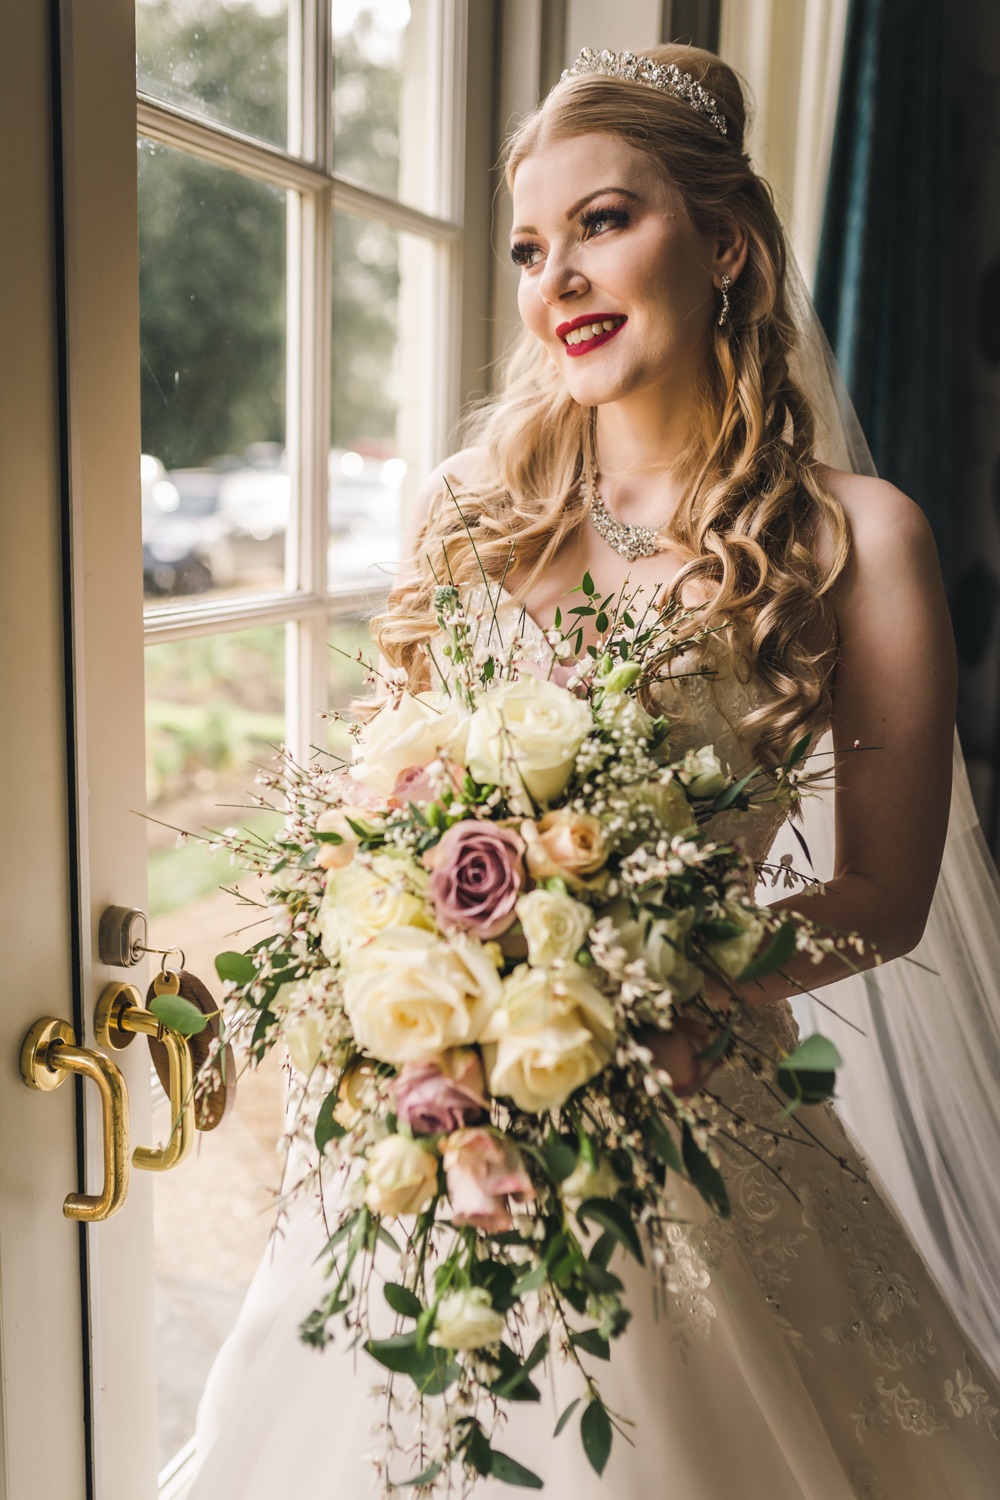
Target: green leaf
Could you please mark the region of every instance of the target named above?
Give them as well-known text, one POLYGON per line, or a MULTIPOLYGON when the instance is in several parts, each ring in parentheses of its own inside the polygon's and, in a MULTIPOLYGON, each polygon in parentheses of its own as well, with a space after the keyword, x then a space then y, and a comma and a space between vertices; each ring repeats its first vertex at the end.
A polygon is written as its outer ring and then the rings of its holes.
POLYGON ((814 1033, 806 1038, 789 1057, 782 1059, 781 1067, 785 1070, 815 1072, 831 1071, 843 1066, 843 1060, 837 1048, 831 1040, 819 1033, 814 1033))
POLYGON ((331 830, 329 831, 320 831, 314 832, 313 836, 316 842, 337 845, 341 845, 344 841, 342 836, 331 830))
POLYGON ((730 807, 744 791, 747 785, 760 773, 755 769, 725 789, 716 797, 711 806, 712 813, 720 812, 730 807))
POLYGON ((833 1098, 836 1087, 836 1074, 832 1071, 827 1072, 813 1071, 795 1072, 779 1067, 776 1074, 777 1084, 784 1094, 792 1101, 792 1105, 788 1106, 785 1113, 790 1114, 794 1112, 794 1106, 801 1104, 818 1104, 833 1098))
POLYGON ((418 1297, 409 1289, 397 1283, 390 1282, 385 1284, 383 1291, 386 1302, 399 1315, 415 1319, 419 1317, 423 1309, 422 1305, 418 1297))
POLYGON ((569 1177, 577 1165, 577 1153, 573 1146, 564 1138, 550 1132, 542 1145, 542 1154, 551 1179, 557 1184, 569 1177))
POLYGON ((250 1045, 250 1051, 259 1059, 266 1051, 270 1043, 267 1039, 268 1033, 272 1031, 276 1022, 273 1014, 266 1008, 261 1010, 256 1021, 250 1045))
POLYGON ((765 950, 756 956, 737 977, 737 983, 744 983, 767 975, 783 967, 796 951, 796 927, 791 921, 785 921, 777 929, 765 950))
POLYGON ((596 592, 595 584, 589 571, 586 571, 582 581, 582 590, 588 597, 592 597, 596 592))
POLYGON ((499 1350, 500 1377, 488 1387, 492 1395, 514 1401, 540 1401, 540 1391, 528 1377, 525 1365, 506 1343, 501 1343, 499 1350))
POLYGON ((364 1347, 378 1362, 394 1372, 415 1375, 426 1366, 431 1350, 420 1351, 417 1347, 415 1330, 406 1333, 379 1340, 368 1340, 364 1347))
POLYGON ((257 970, 249 954, 227 951, 218 955, 215 960, 215 965, 218 976, 223 980, 230 980, 242 987, 251 983, 256 976, 257 970))
POLYGON ((487 1437, 477 1420, 472 1424, 464 1452, 465 1461, 480 1475, 485 1476, 492 1472, 494 1454, 487 1437))
POLYGON ((786 772, 795 768, 805 757, 810 747, 812 736, 808 732, 796 742, 783 765, 786 772))
POLYGON ((181 1035, 187 1037, 199 1034, 209 1025, 208 1018, 200 1008, 182 996, 164 994, 154 998, 149 1006, 150 1010, 165 1027, 181 1035))
POLYGON ((494 1449, 492 1453, 491 1477, 513 1486, 539 1490, 544 1487, 541 1478, 511 1457, 494 1449))
POLYGON ((568 1405, 559 1418, 553 1433, 553 1437, 558 1437, 563 1431, 579 1403, 582 1398, 577 1397, 568 1405))
POLYGON ((549 1350, 549 1333, 543 1333, 539 1337, 523 1364, 523 1371, 526 1375, 545 1359, 549 1350))
POLYGON ((329 1140, 342 1138, 346 1133, 344 1127, 337 1122, 333 1116, 338 1103, 338 1090, 334 1089, 324 1100, 317 1117, 315 1129, 315 1141, 318 1152, 322 1154, 329 1140))
POLYGON ((589 1403, 581 1419, 581 1435, 585 1453, 591 1465, 598 1475, 602 1474, 610 1454, 612 1439, 612 1428, 608 1414, 604 1406, 597 1398, 593 1398, 589 1403))
POLYGON ((441 1472, 442 1466, 441 1462, 435 1461, 419 1474, 406 1480, 393 1482, 393 1488, 399 1488, 414 1487, 429 1484, 441 1472))
POLYGON ((597 1328, 571 1333, 571 1342, 582 1351, 602 1360, 610 1360, 610 1345, 608 1339, 601 1334, 597 1328))
POLYGON ((644 1133, 648 1144, 665 1167, 679 1174, 683 1172, 683 1163, 674 1135, 664 1119, 656 1111, 647 1116, 644 1126, 644 1133))
POLYGON ((597 615, 595 622, 595 627, 599 633, 603 634, 608 629, 609 623, 609 616, 602 610, 597 615))
POLYGON ((582 1203, 577 1211, 578 1221, 582 1224, 591 1219, 616 1237, 640 1264, 644 1264, 643 1251, 635 1225, 627 1211, 618 1204, 608 1199, 592 1198, 582 1203))
POLYGON ((688 1125, 685 1121, 682 1127, 682 1153, 684 1166, 691 1181, 706 1202, 723 1218, 730 1217, 731 1207, 725 1183, 720 1173, 696 1144, 688 1125))

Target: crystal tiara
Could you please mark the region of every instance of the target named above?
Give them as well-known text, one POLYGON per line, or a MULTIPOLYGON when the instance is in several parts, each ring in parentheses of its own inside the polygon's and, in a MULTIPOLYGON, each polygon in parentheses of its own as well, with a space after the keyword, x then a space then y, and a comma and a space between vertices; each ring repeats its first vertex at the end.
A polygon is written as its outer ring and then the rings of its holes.
POLYGON ((707 92, 689 73, 681 72, 675 63, 659 64, 649 57, 636 55, 628 51, 617 53, 606 50, 599 52, 583 47, 571 66, 562 72, 560 81, 593 74, 632 81, 667 94, 683 102, 704 118, 723 135, 727 136, 727 123, 714 96, 707 92))

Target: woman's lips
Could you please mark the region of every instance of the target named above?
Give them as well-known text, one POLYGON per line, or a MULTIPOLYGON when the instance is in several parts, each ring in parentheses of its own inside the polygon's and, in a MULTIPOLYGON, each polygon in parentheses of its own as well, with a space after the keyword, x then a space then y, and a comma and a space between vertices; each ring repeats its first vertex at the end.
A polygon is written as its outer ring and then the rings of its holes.
POLYGON ((619 315, 609 315, 605 317, 598 316, 588 318, 579 318, 570 323, 559 326, 556 331, 562 342, 567 356, 578 357, 604 345, 624 327, 627 319, 619 315), (568 338, 570 334, 576 335, 573 339, 568 338))

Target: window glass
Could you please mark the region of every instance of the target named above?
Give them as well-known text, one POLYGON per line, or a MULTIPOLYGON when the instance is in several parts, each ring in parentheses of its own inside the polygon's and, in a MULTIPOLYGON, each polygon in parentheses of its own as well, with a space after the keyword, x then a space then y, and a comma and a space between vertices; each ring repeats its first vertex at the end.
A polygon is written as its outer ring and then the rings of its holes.
POLYGON ((333 0, 334 90, 333 102, 335 170, 383 193, 394 196, 430 212, 439 212, 438 125, 441 86, 437 58, 441 0, 333 0))
POLYGON ((424 476, 429 403, 433 386, 433 329, 436 250, 424 240, 336 211, 333 228, 334 262, 333 296, 331 449, 329 465, 330 587, 364 586, 377 593, 388 587, 400 553, 402 520, 407 503, 424 476))
POLYGON ((289 0, 136 0, 137 84, 142 92, 268 142, 283 146, 288 142, 288 78, 289 0))
MULTIPOLYGON (((244 903, 262 901, 262 886, 196 837, 178 841, 178 829, 197 835, 233 826, 268 836, 278 826, 278 815, 250 805, 256 767, 266 765, 284 734, 284 627, 277 626, 150 646, 146 653, 146 693, 149 897, 149 947, 183 947, 186 967, 221 998, 213 960, 219 951, 244 948, 269 930, 262 906, 244 903)), ((177 1170, 154 1175, 154 1247, 160 1466, 170 1460, 192 1435, 196 1408, 211 1362, 233 1323, 269 1234, 280 1167, 277 1145, 283 1130, 284 1080, 277 1052, 262 1069, 240 1075, 235 1103, 218 1129, 198 1133, 194 1152, 177 1170)), ((154 1084, 152 1143, 163 1144, 169 1133, 169 1107, 161 1088, 154 1084)))
POLYGON ((286 196, 283 191, 144 139, 139 146, 140 325, 142 432, 142 492, 144 592, 151 605, 195 594, 253 592, 282 587, 291 493, 285 453, 286 320, 286 196))

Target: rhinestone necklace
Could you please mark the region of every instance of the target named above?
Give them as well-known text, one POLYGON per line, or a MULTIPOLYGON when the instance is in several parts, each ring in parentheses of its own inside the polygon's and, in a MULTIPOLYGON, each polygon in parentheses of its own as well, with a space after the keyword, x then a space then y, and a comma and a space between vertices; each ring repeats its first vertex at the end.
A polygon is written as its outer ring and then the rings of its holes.
POLYGON ((631 562, 667 550, 667 545, 660 541, 658 531, 653 528, 619 522, 608 511, 595 486, 590 485, 586 474, 581 482, 580 493, 585 505, 589 508, 591 520, 595 530, 611 548, 631 562))

